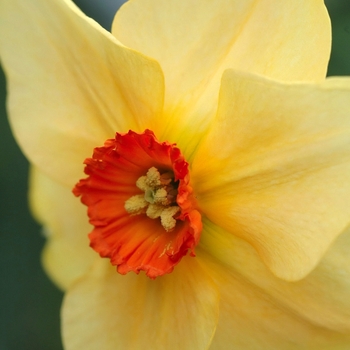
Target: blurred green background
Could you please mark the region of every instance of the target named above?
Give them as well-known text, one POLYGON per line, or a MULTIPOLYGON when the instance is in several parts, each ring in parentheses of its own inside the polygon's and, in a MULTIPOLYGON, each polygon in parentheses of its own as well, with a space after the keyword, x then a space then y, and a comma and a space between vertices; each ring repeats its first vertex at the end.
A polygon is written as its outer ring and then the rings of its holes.
MULTIPOLYGON (((63 295, 51 282, 44 273, 40 264, 40 253, 44 243, 40 228, 31 218, 27 205, 27 182, 28 164, 15 142, 11 134, 6 117, 5 108, 5 80, 1 71, 0 78, 0 93, 1 97, 0 126, 0 244, 0 350, 58 350, 62 349, 60 337, 60 306, 63 295)), ((328 75, 350 75, 350 0, 327 0, 326 4, 329 10, 332 21, 333 33, 332 53, 328 75)), ((75 0, 86 14, 94 18, 102 24, 105 28, 109 29, 114 13, 123 1, 119 0, 75 0)))

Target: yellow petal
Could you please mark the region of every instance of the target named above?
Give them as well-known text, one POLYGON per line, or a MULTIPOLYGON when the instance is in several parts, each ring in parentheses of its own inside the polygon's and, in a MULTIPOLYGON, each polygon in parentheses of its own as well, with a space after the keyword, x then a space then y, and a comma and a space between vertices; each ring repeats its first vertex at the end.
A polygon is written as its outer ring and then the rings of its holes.
POLYGON ((130 129, 142 131, 146 128, 152 128, 157 134, 157 126, 155 122, 162 110, 164 85, 163 76, 158 64, 136 52, 123 47, 113 36, 87 17, 69 0, 38 0, 34 1, 2 0, 0 6, 0 49, 2 62, 7 78, 9 96, 8 107, 12 126, 19 142, 28 158, 46 173, 61 182, 71 186, 82 176, 82 163, 86 157, 91 156, 93 147, 102 145, 105 140, 114 136, 116 131, 125 132, 130 129))
POLYGON ((89 246, 88 233, 92 230, 92 226, 88 223, 88 219, 86 209, 72 193, 70 188, 63 186, 52 180, 35 168, 32 168, 30 180, 30 200, 31 208, 35 217, 44 227, 44 231, 47 235, 48 239, 42 255, 43 265, 47 273, 58 286, 62 289, 66 289, 74 281, 89 270, 94 260, 99 257, 89 246))
POLYGON ((138 276, 132 273, 125 276, 120 275, 110 266, 108 261, 101 259, 90 274, 74 285, 66 295, 63 306, 63 338, 66 348, 72 350, 79 349, 101 349, 105 350, 124 349, 189 349, 206 349, 210 343, 217 323, 219 298, 216 287, 207 273, 201 266, 197 258, 185 257, 171 274, 152 280, 143 275, 138 276))
POLYGON ((175 139, 185 153, 196 146, 197 136, 205 132, 209 122, 215 113, 221 76, 226 68, 246 70, 285 80, 319 80, 325 77, 329 56, 331 38, 329 18, 322 0, 303 1, 302 5, 300 1, 242 0, 132 0, 123 5, 116 15, 111 32, 124 44, 156 59, 160 63, 165 75, 166 87, 165 109, 168 120, 167 129, 160 137, 166 139, 175 139), (195 130, 196 139, 191 140, 185 131, 190 129, 195 130))
POLYGON ((218 114, 208 137, 203 143, 193 163, 192 180, 201 209, 213 222, 249 242, 254 246, 267 266, 280 278, 294 281, 302 278, 313 269, 334 239, 346 228, 350 220, 350 117, 350 79, 330 79, 320 85, 296 84, 283 84, 261 77, 227 70, 223 80, 218 114))
MULTIPOLYGON (((286 282, 274 276, 264 265, 256 252, 247 242, 232 235, 207 220, 204 225, 200 247, 212 254, 220 261, 221 266, 213 269, 214 273, 226 269, 232 272, 223 272, 217 283, 221 288, 222 300, 221 312, 226 313, 224 324, 219 323, 217 341, 221 341, 219 333, 225 338, 233 335, 224 334, 227 330, 227 321, 233 329, 237 329, 232 323, 238 322, 248 328, 238 335, 244 339, 244 334, 249 331, 249 326, 260 328, 256 337, 253 341, 260 342, 262 337, 269 341, 271 349, 285 349, 284 345, 272 346, 274 340, 288 343, 292 337, 297 343, 312 344, 315 339, 314 348, 321 349, 316 344, 343 338, 347 339, 346 343, 350 348, 350 258, 348 253, 350 245, 350 231, 340 236, 321 261, 319 265, 305 278, 297 282, 286 282), (258 315, 265 308, 266 315, 275 315, 275 317, 262 317, 258 315), (244 298, 249 306, 239 302, 239 298, 244 298), (225 306, 225 301, 230 304, 230 313, 225 306), (241 318, 237 315, 245 314, 241 318), (240 293, 244 294, 238 297, 240 293), (255 322, 252 317, 256 318, 255 322)), ((330 345, 327 349, 334 349, 330 345)))
MULTIPOLYGON (((274 349, 293 350, 348 350, 350 346, 350 334, 330 330, 308 320, 279 304, 265 292, 240 276, 233 273, 212 267, 216 281, 220 286, 221 298, 219 323, 210 350, 225 349, 245 349, 268 350, 274 349)), ((313 290, 316 294, 318 287, 314 286, 313 290)), ((307 309, 310 305, 306 304, 303 306, 307 309)))

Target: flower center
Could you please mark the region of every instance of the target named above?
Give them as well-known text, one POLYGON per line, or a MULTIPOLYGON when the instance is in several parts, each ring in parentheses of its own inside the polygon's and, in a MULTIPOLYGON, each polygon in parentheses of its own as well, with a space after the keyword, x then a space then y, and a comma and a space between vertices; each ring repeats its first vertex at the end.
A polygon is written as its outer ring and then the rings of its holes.
POLYGON ((189 251, 191 256, 195 256, 194 250, 199 241, 202 228, 201 216, 198 210, 190 182, 189 165, 176 145, 165 142, 159 142, 149 129, 140 134, 130 131, 125 134, 116 134, 116 138, 107 140, 103 147, 95 148, 92 158, 85 159, 87 178, 79 181, 73 190, 74 195, 81 196, 81 202, 88 206, 88 214, 94 229, 89 235, 91 247, 99 253, 101 257, 108 257, 119 273, 124 274, 130 271, 138 272, 143 271, 152 279, 170 272, 189 251))
POLYGON ((137 187, 144 192, 144 194, 134 195, 125 202, 125 208, 128 213, 136 215, 141 214, 146 214, 149 218, 154 219, 160 218, 161 224, 167 232, 175 228, 176 222, 174 215, 178 213, 180 209, 176 202, 178 182, 174 182, 174 174, 169 171, 161 174, 155 167, 151 167, 145 176, 141 176, 136 182, 137 187))

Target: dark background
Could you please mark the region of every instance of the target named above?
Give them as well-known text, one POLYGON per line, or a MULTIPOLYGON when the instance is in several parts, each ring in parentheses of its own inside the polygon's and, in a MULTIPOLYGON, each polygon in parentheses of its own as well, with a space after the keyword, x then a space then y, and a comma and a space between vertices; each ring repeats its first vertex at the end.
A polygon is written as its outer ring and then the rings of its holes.
MULTIPOLYGON (((40 264, 40 253, 44 243, 44 239, 41 235, 40 228, 31 218, 27 205, 27 183, 28 163, 17 146, 11 134, 6 117, 5 108, 5 81, 2 71, 0 74, 0 225, 0 350, 62 350, 59 319, 62 294, 45 275, 40 264)), ((333 37, 332 57, 330 62, 328 75, 350 75, 350 0, 326 0, 332 21, 333 37)), ((75 0, 87 15, 93 17, 109 30, 115 11, 123 1, 119 0, 75 0)))

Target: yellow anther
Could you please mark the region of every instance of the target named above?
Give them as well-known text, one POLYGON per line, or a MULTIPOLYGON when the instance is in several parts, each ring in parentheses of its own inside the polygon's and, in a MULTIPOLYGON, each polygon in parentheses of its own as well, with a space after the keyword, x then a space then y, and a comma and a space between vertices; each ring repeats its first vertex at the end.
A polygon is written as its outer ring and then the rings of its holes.
POLYGON ((135 195, 130 198, 125 202, 124 206, 126 210, 129 214, 137 215, 145 212, 145 210, 147 207, 149 203, 145 200, 143 195, 135 195))
POLYGON ((166 231, 171 231, 176 225, 176 220, 173 216, 181 209, 176 204, 177 189, 171 184, 173 180, 173 174, 169 172, 161 174, 154 166, 148 170, 146 175, 140 177, 136 182, 136 186, 145 193, 143 194, 133 196, 126 201, 124 206, 126 211, 131 215, 146 214, 149 218, 154 219, 160 218, 161 223, 166 231))
POLYGON ((175 228, 176 224, 176 220, 172 217, 179 211, 180 208, 177 206, 171 206, 173 207, 169 207, 163 210, 160 217, 161 219, 161 223, 162 225, 166 231, 170 231, 175 228))

